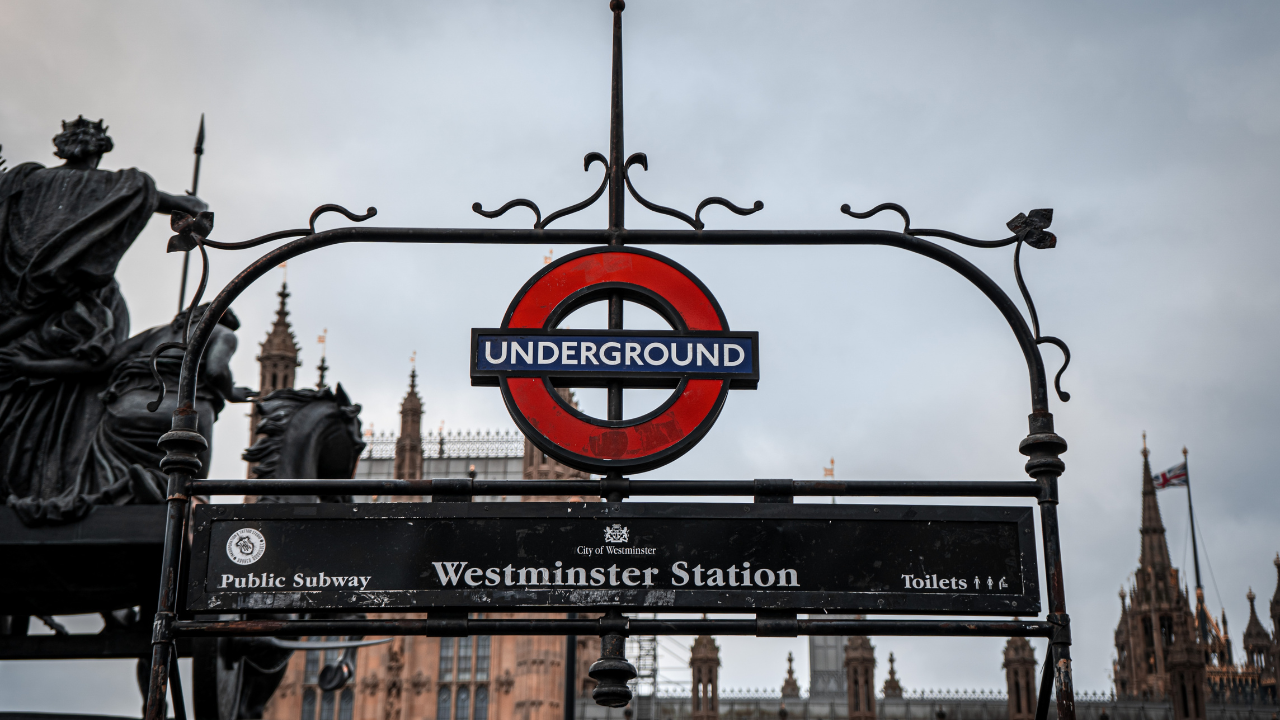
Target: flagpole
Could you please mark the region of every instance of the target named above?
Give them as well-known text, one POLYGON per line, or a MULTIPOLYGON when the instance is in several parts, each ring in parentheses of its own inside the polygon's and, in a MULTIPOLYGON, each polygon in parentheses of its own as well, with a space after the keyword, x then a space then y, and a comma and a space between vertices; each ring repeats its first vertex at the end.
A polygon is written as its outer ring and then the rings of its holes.
POLYGON ((1198 555, 1198 549, 1191 491, 1187 449, 1184 445, 1183 451, 1184 459, 1184 471, 1186 475, 1186 486, 1188 497, 1188 506, 1191 529, 1191 535, 1196 586, 1197 608, 1197 622, 1200 628, 1201 642, 1208 642, 1208 625, 1204 610, 1203 593, 1198 555))

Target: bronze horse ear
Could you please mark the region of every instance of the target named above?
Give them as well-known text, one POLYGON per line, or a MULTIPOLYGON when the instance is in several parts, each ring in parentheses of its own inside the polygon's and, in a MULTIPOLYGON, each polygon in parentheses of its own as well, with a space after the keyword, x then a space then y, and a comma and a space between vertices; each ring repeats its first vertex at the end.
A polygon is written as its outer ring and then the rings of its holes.
POLYGON ((338 405, 346 416, 350 418, 356 418, 362 410, 362 405, 351 403, 341 384, 339 382, 336 388, 335 400, 338 405))

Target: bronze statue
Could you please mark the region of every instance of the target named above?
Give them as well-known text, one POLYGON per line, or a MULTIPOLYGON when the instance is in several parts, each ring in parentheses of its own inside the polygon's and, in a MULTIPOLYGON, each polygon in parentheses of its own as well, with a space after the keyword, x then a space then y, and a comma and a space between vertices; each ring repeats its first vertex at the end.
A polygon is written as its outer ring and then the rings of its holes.
POLYGON ((63 131, 52 140, 63 165, 47 168, 37 163, 24 163, 0 173, 0 493, 27 524, 71 521, 84 516, 94 504, 156 501, 155 487, 147 487, 144 468, 155 468, 160 453, 152 448, 115 467, 102 467, 104 448, 113 446, 117 461, 125 444, 141 449, 155 440, 140 436, 121 443, 110 434, 142 429, 135 419, 121 425, 120 403, 129 401, 122 382, 137 390, 134 374, 112 373, 123 362, 134 368, 140 353, 155 345, 148 340, 163 326, 129 340, 129 313, 114 277, 116 266, 154 213, 198 213, 208 208, 198 197, 158 192, 152 178, 136 168, 110 172, 97 169, 102 156, 114 146, 102 121, 92 122, 82 118, 62 123, 63 131), (139 465, 137 471, 121 470, 129 464, 139 465))

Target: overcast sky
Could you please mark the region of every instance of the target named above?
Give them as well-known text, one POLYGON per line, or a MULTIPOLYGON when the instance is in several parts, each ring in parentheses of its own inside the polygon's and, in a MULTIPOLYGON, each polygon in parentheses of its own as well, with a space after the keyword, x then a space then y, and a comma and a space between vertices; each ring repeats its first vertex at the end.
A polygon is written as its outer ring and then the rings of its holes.
MULTIPOLYGON (((1278 238, 1270 216, 1280 184, 1280 8, 1273 3, 853 3, 633 0, 625 13, 627 152, 646 151, 650 170, 633 174, 646 198, 689 211, 710 194, 766 209, 745 219, 713 207, 704 214, 709 228, 898 228, 892 216, 856 222, 837 209, 901 202, 918 225, 996 239, 1015 213, 1051 206, 1058 248, 1024 253, 1024 268, 1045 332, 1069 342, 1074 358, 1063 382, 1073 401, 1053 404, 1059 433, 1069 441, 1060 511, 1077 688, 1109 690, 1119 591, 1137 564, 1142 430, 1147 430, 1155 469, 1174 465, 1189 447, 1209 608, 1225 608, 1237 639, 1249 618, 1245 590, 1273 595, 1280 525, 1273 446, 1280 429, 1278 238)), ((116 145, 102 167, 141 167, 173 194, 188 188, 196 123, 207 112, 208 134, 200 194, 218 215, 213 238, 228 242, 301 225, 320 203, 379 208, 379 226, 528 227, 527 210, 488 222, 469 210, 527 196, 548 212, 587 197, 599 183, 599 167, 582 173, 583 154, 607 151, 610 18, 605 2, 175 3, 9 2, 0 21, 0 141, 7 162, 49 162, 59 120, 106 118, 116 145)), ((817 477, 833 455, 840 479, 1021 479, 1028 402, 1025 368, 1007 325, 979 292, 944 267, 897 250, 870 248, 660 248, 699 276, 718 297, 733 328, 761 332, 760 389, 733 393, 717 425, 696 450, 650 476, 668 478, 817 477)), ((541 266, 548 247, 348 245, 289 263, 293 326, 303 349, 299 384, 314 384, 318 335, 327 327, 330 379, 342 382, 376 430, 394 429, 415 350, 428 428, 512 428, 497 390, 468 386, 468 329, 495 326, 515 291, 541 266)), ((128 663, 9 664, 0 669, 0 709, 137 712, 128 663)), ((906 688, 1004 688, 999 640, 913 639, 876 638, 879 686, 892 650, 906 688)), ((170 320, 176 304, 180 259, 163 254, 168 222, 156 217, 118 268, 135 331, 170 320)), ((791 649, 806 679, 804 639, 725 639, 724 687, 778 687, 791 649)), ((281 272, 276 270, 237 301, 242 346, 234 365, 240 384, 256 384, 255 352, 270 325, 281 272)), ((242 478, 247 408, 230 405, 217 423, 213 475, 242 478)), ((1174 562, 1191 577, 1185 490, 1160 494, 1174 562)), ((1010 250, 959 249, 1016 296, 1010 250)), ((213 252, 211 286, 220 287, 259 252, 213 252)), ((631 203, 629 227, 680 227, 631 203)), ((604 204, 560 222, 561 227, 603 227, 604 204)), ((664 654, 664 676, 688 679, 688 669, 664 654)), ((602 412, 602 397, 586 394, 584 407, 602 412)), ((587 313, 571 324, 589 328, 601 315, 587 313)), ((1046 347, 1046 364, 1055 372, 1061 356, 1046 347)))

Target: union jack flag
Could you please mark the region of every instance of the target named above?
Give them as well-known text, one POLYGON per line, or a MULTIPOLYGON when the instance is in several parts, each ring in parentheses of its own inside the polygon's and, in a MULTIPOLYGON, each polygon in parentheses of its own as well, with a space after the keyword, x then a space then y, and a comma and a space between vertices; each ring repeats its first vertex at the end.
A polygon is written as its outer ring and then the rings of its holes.
POLYGON ((1152 476, 1155 489, 1162 489, 1170 487, 1186 487, 1188 484, 1188 478, 1187 465, 1185 462, 1152 476))

